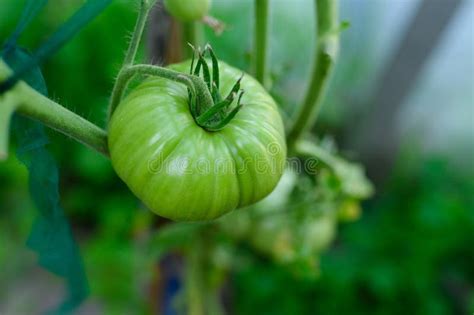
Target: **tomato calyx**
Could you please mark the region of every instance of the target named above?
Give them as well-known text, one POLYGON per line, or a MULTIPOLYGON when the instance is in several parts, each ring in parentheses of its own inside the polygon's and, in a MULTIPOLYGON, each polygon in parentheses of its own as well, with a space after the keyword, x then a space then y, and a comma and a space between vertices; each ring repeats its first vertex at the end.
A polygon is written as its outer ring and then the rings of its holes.
POLYGON ((220 85, 219 62, 212 49, 209 45, 206 45, 203 51, 194 49, 194 51, 189 74, 176 71, 171 68, 166 68, 157 66, 140 64, 123 67, 120 72, 113 92, 109 109, 109 120, 113 114, 119 103, 122 99, 125 91, 130 81, 137 75, 152 76, 159 77, 181 83, 187 87, 188 95, 188 103, 190 112, 196 124, 208 131, 218 131, 224 128, 237 114, 242 107, 241 100, 244 92, 241 88, 241 81, 243 77, 243 73, 231 89, 228 95, 224 99, 221 95, 219 89, 220 85), (212 68, 212 70, 205 57, 209 52, 212 68), (197 63, 195 56, 197 52, 197 63), (232 106, 236 101, 236 105, 232 106))
POLYGON ((196 123, 201 127, 209 131, 217 131, 222 129, 232 120, 242 107, 241 101, 244 91, 240 88, 243 75, 236 82, 227 96, 223 98, 220 93, 219 66, 218 60, 210 45, 206 45, 202 51, 191 46, 195 52, 192 59, 190 68, 189 79, 195 83, 204 79, 205 90, 204 92, 201 84, 194 84, 195 89, 188 87, 189 98, 188 99, 190 111, 196 123), (209 54, 212 66, 212 72, 205 57, 208 52, 209 54), (210 94, 210 98, 208 97, 202 98, 202 94, 210 94), (232 105, 236 99, 236 106, 232 105))

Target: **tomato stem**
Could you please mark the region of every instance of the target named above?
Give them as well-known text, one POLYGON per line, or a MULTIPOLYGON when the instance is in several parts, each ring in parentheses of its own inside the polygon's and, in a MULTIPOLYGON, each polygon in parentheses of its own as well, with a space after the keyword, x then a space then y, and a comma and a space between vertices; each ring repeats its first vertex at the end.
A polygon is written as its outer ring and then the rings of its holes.
POLYGON ((137 75, 147 75, 160 77, 178 82, 183 84, 190 88, 192 93, 195 93, 197 103, 206 108, 209 108, 213 106, 213 101, 209 90, 205 82, 197 76, 185 74, 174 70, 157 66, 143 64, 126 67, 122 69, 117 80, 117 87, 113 92, 109 115, 112 115, 117 106, 121 100, 128 84, 133 77, 137 75))
POLYGON ((0 99, 1 106, 0 107, 0 161, 5 160, 8 156, 9 134, 10 125, 11 117, 15 110, 18 106, 18 104, 11 94, 4 96, 0 99))
POLYGON ((200 46, 203 41, 203 29, 201 23, 194 21, 190 22, 186 22, 182 24, 182 35, 183 41, 182 39, 183 45, 182 44, 183 55, 187 58, 192 56, 189 52, 188 45, 189 44, 196 46, 200 46))
POLYGON ((130 65, 134 63, 139 44, 142 37, 149 13, 156 2, 156 0, 141 0, 140 3, 139 13, 128 49, 126 55, 124 59, 124 66, 130 65))
MULTIPOLYGON (((20 81, 0 98, 1 115, 0 146, 0 153, 6 157, 6 153, 8 142, 8 127, 10 120, 11 114, 15 111, 23 115, 41 122, 46 125, 80 142, 106 156, 108 155, 107 135, 105 131, 87 120, 41 94, 22 81, 20 81)), ((8 76, 11 72, 7 65, 0 60, 0 78, 8 76)))
POLYGON ((268 0, 255 0, 255 25, 254 46, 255 54, 254 58, 255 74, 256 78, 262 85, 266 86, 266 80, 268 48, 268 26, 269 4, 268 0))
MULTIPOLYGON (((109 104, 108 113, 108 120, 109 122, 115 110, 121 101, 130 81, 138 74, 156 76, 172 80, 186 85, 188 89, 189 99, 188 98, 189 109, 196 123, 203 128, 210 131, 216 131, 228 124, 241 108, 239 104, 241 97, 238 98, 237 106, 233 109, 228 109, 227 106, 222 106, 222 110, 217 112, 205 119, 197 119, 204 113, 211 113, 216 110, 209 112, 209 109, 221 102, 221 97, 219 93, 219 76, 218 61, 210 46, 206 46, 203 51, 197 50, 192 46, 197 39, 193 37, 193 43, 187 43, 194 49, 190 74, 183 74, 167 68, 149 65, 133 65, 140 40, 150 11, 156 0, 140 0, 140 10, 130 44, 122 67, 115 82, 109 104), (209 51, 212 61, 212 78, 209 66, 205 59, 205 54, 209 51), (193 70, 194 62, 194 56, 197 52, 198 56, 198 60, 195 68, 193 70), (202 69, 203 79, 199 78, 202 69)), ((192 35, 196 35, 197 24, 189 24, 192 35)))
POLYGON ((311 79, 302 105, 297 112, 296 117, 287 135, 288 148, 290 153, 293 152, 295 144, 304 133, 312 128, 316 121, 318 113, 321 107, 326 89, 338 54, 339 46, 339 31, 338 0, 315 0, 317 36, 316 46, 313 64, 311 79))
POLYGON ((198 235, 196 235, 195 239, 187 254, 186 267, 186 278, 185 286, 187 301, 187 314, 192 315, 204 315, 206 314, 204 294, 206 290, 205 281, 206 283, 204 268, 206 248, 205 247, 205 240, 202 231, 198 231, 198 235))
POLYGON ((130 81, 137 75, 142 75, 155 76, 175 81, 186 85, 190 94, 188 101, 190 111, 196 123, 203 128, 209 131, 217 131, 225 127, 235 116, 242 107, 240 103, 243 92, 240 89, 240 83, 243 76, 238 79, 227 98, 222 102, 218 89, 219 83, 219 64, 217 59, 210 46, 206 46, 203 52, 197 50, 198 60, 194 69, 194 57, 191 63, 190 74, 178 72, 168 68, 150 65, 133 65, 122 68, 117 79, 115 87, 112 94, 109 110, 109 120, 120 102, 130 81), (213 68, 211 77, 211 71, 205 58, 205 52, 210 52, 213 68), (233 101, 236 95, 238 95, 237 105, 232 109, 229 108, 233 101), (199 77, 202 71, 203 78, 199 77))
POLYGON ((140 5, 139 12, 130 43, 125 56, 122 68, 114 84, 114 85, 110 101, 109 100, 108 117, 109 120, 113 111, 117 105, 121 98, 127 86, 130 79, 120 82, 120 80, 122 77, 122 71, 126 68, 134 64, 139 45, 141 40, 148 17, 149 13, 156 2, 156 0, 140 0, 140 5))

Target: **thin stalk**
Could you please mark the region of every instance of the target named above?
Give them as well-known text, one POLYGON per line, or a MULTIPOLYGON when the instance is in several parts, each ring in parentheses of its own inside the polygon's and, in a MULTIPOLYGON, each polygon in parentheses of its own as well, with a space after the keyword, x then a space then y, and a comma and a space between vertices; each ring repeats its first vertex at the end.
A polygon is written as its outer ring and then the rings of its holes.
POLYGON ((175 81, 184 84, 193 91, 195 91, 197 100, 204 110, 211 107, 213 104, 213 99, 204 81, 198 77, 181 73, 167 68, 149 65, 133 65, 135 66, 124 67, 120 73, 116 83, 116 87, 113 91, 109 111, 109 119, 120 102, 127 86, 131 79, 136 75, 147 75, 160 77, 175 81))
MULTIPOLYGON (((2 113, 2 129, 0 131, 0 138, 3 146, 7 144, 8 130, 4 128, 10 121, 7 117, 11 117, 11 106, 14 106, 14 110, 23 115, 36 120, 76 140, 108 157, 107 133, 102 129, 80 116, 70 111, 59 104, 44 96, 25 83, 20 81, 9 91, 0 98, 0 105, 2 113), (7 114, 10 116, 3 116, 3 114, 7 114)), ((11 73, 10 69, 0 60, 0 78, 4 77, 11 73)))
POLYGON ((188 44, 194 45, 192 46, 197 47, 202 46, 203 38, 203 32, 202 23, 196 22, 190 22, 182 23, 182 39, 183 37, 182 44, 182 55, 186 58, 190 58, 194 52, 189 46, 188 44))
POLYGON ((319 159, 323 163, 332 169, 334 169, 340 160, 336 157, 327 151, 312 142, 306 141, 300 141, 294 145, 296 154, 303 157, 311 157, 319 159))
POLYGON ((268 0, 255 0, 255 33, 254 37, 255 43, 254 42, 255 54, 254 59, 255 67, 255 75, 257 80, 265 86, 266 81, 268 46, 268 24, 269 2, 268 0))
POLYGON ((144 31, 145 26, 150 12, 152 8, 156 1, 157 0, 140 0, 140 6, 139 13, 132 36, 124 61, 123 65, 126 66, 133 64, 135 59, 139 44, 144 31))
POLYGON ((287 140, 289 152, 293 152, 295 144, 301 137, 304 133, 312 128, 316 121, 317 115, 321 107, 330 76, 337 58, 339 47, 339 33, 338 0, 315 0, 316 9, 317 31, 317 40, 313 64, 311 79, 302 105, 297 112, 294 122, 287 135, 287 140))
POLYGON ((116 100, 113 96, 118 94, 122 95, 124 91, 127 87, 129 81, 130 80, 126 81, 126 85, 120 84, 124 82, 119 82, 124 69, 132 65, 135 61, 136 56, 138 49, 144 30, 149 14, 153 6, 156 2, 156 0, 141 0, 140 5, 139 12, 130 43, 126 54, 124 60, 122 68, 114 85, 113 89, 112 96, 109 103, 108 116, 109 120, 114 109, 116 100))
POLYGON ((221 287, 218 286, 214 287, 210 287, 206 289, 206 298, 208 309, 208 314, 217 315, 223 315, 226 313, 225 312, 222 305, 220 301, 220 288, 221 287))
POLYGON ((193 245, 189 250, 186 263, 186 284, 185 282, 186 297, 188 309, 187 314, 192 315, 206 315, 205 300, 205 284, 204 257, 204 242, 203 235, 197 235, 193 245))
POLYGON ((0 161, 5 160, 8 156, 9 134, 10 125, 11 117, 18 105, 17 100, 13 99, 15 98, 4 96, 6 97, 0 98, 0 161))

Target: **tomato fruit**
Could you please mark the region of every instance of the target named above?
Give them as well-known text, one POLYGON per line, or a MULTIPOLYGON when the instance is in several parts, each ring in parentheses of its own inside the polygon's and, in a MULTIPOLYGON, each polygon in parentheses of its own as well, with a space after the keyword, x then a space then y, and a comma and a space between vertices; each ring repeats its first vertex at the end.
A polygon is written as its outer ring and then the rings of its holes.
POLYGON ((164 3, 166 8, 170 14, 179 20, 185 22, 200 20, 206 16, 210 8, 211 0, 165 0, 164 3))
MULTIPOLYGON (((232 91, 235 81, 241 77, 241 87, 245 92, 240 100, 244 105, 226 126, 216 131, 210 131, 198 125, 190 110, 188 90, 184 84, 158 77, 149 78, 131 91, 114 112, 109 123, 109 146, 112 163, 118 175, 143 202, 158 215, 175 220, 193 221, 214 219, 237 208, 253 204, 268 195, 276 186, 283 172, 286 156, 286 147, 284 135, 283 123, 274 100, 256 80, 237 69, 218 61, 220 84, 217 90, 224 95, 232 91)), ((184 74, 190 66, 190 61, 170 66, 169 68, 184 74)))

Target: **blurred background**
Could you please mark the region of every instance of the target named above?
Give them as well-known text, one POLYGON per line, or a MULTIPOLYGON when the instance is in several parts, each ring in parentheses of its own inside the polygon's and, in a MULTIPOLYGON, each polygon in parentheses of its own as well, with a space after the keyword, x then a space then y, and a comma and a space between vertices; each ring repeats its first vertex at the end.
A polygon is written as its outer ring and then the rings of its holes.
MULTIPOLYGON (((228 314, 403 314, 473 314, 474 307, 474 0, 342 0, 340 6, 341 19, 350 22, 350 27, 341 34, 341 54, 314 135, 338 149, 338 154, 348 160, 362 163, 375 186, 375 194, 361 204, 362 212, 354 209, 350 222, 340 222, 331 228, 330 242, 315 254, 312 276, 297 275, 275 259, 255 252, 255 242, 226 241, 224 247, 239 255, 224 254, 222 260, 230 259, 221 293, 228 314)), ((48 147, 60 170, 59 185, 61 202, 80 248, 90 289, 89 298, 77 309, 77 314, 177 314, 171 306, 182 282, 180 254, 160 253, 159 258, 150 258, 150 249, 145 243, 151 229, 159 229, 162 223, 146 210, 117 177, 106 158, 48 129, 50 141, 48 147)), ((132 0, 117 0, 44 65, 43 69, 50 96, 74 111, 100 125, 105 125, 106 107, 114 79, 119 69, 136 16, 136 6, 132 0)), ((38 267, 36 254, 25 246, 34 220, 38 214, 28 193, 28 171, 16 158, 14 152, 17 144, 13 141, 10 158, 0 164, 0 315, 37 314, 57 304, 65 292, 61 278, 38 267)), ((290 117, 302 99, 308 80, 313 49, 313 0, 271 0, 271 93, 278 102, 285 117, 290 117)), ((226 23, 227 28, 219 37, 206 27, 204 36, 222 60, 242 69, 249 69, 252 46, 253 0, 214 0, 211 15, 226 23)), ((23 46, 33 49, 83 4, 82 0, 51 0, 20 39, 23 46)), ((139 58, 159 63, 179 57, 159 54, 174 40, 162 36, 180 27, 158 8, 154 14, 139 58)), ((0 40, 5 40, 14 28, 23 8, 24 0, 0 0, 0 40)), ((296 195, 291 202, 296 203, 302 198, 296 195)))

